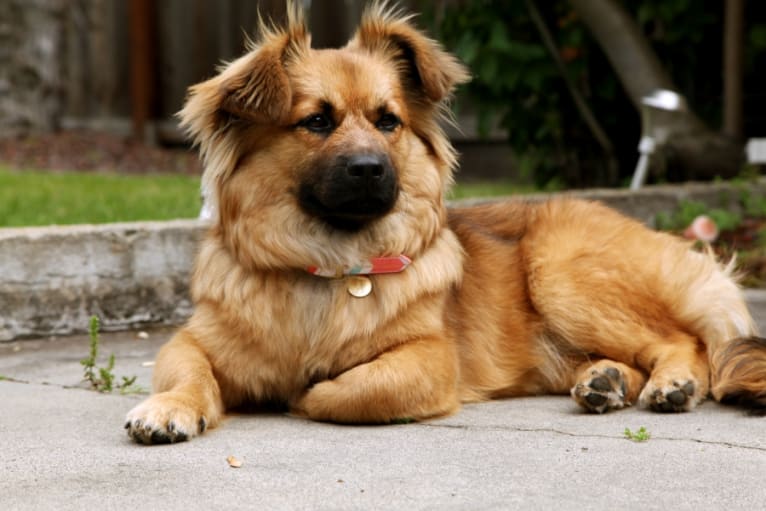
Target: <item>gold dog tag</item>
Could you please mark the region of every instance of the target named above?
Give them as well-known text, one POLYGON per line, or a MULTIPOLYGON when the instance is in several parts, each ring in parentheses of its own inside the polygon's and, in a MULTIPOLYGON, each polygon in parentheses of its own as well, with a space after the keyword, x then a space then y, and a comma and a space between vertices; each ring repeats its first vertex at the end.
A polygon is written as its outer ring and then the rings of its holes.
POLYGON ((357 275, 355 276, 348 277, 347 282, 347 291, 353 296, 357 298, 362 298, 368 296, 372 290, 372 283, 369 277, 357 275))

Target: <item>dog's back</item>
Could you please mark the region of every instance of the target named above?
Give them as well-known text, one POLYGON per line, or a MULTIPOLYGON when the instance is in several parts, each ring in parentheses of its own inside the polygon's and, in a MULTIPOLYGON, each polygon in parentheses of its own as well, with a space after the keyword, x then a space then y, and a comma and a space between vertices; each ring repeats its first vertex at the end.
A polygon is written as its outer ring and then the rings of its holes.
POLYGON ((496 204, 452 210, 449 225, 458 235, 466 251, 465 279, 454 301, 462 313, 450 316, 465 346, 462 373, 464 399, 481 399, 495 396, 567 391, 581 383, 585 408, 601 408, 602 402, 590 407, 585 399, 592 390, 593 362, 603 366, 610 360, 637 370, 608 381, 617 386, 628 380, 620 407, 639 398, 649 407, 688 410, 707 396, 711 361, 713 394, 718 399, 758 401, 759 397, 744 398, 743 391, 761 386, 766 365, 750 352, 761 353, 760 343, 751 340, 756 331, 740 290, 731 275, 732 265, 721 266, 712 255, 693 251, 689 243, 663 233, 658 233, 599 204, 559 198, 545 203, 496 204), (731 359, 736 357, 739 367, 733 370, 731 359))

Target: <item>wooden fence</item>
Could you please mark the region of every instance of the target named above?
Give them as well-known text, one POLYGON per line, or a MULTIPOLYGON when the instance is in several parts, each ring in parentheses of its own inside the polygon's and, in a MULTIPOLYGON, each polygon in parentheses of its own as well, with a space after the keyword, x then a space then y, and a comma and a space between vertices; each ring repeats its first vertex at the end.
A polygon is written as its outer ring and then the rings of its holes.
MULTIPOLYGON (((127 131, 132 128, 129 119, 133 118, 133 128, 146 122, 159 130, 153 132, 163 141, 172 141, 178 136, 171 118, 181 107, 188 86, 212 75, 220 61, 234 58, 243 51, 245 35, 254 36, 259 15, 276 20, 284 19, 285 0, 68 0, 64 16, 64 48, 65 70, 62 87, 64 126, 86 126, 127 131)), ((361 0, 303 0, 308 9, 313 46, 336 46, 345 42, 358 21, 365 2, 361 0)))

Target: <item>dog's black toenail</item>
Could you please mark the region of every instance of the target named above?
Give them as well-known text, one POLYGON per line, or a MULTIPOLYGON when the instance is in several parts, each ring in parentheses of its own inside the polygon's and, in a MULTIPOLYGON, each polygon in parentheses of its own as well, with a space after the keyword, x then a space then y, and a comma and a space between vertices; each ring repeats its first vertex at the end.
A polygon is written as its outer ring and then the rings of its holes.
POLYGON ((617 369, 613 367, 609 367, 604 370, 605 374, 614 380, 619 380, 620 378, 620 371, 617 369))
POLYGON ((671 392, 667 395, 667 401, 677 406, 681 406, 686 402, 687 398, 686 394, 680 390, 676 390, 671 392))
POLYGON ((590 393, 585 396, 586 402, 590 405, 596 407, 603 405, 607 401, 607 397, 601 394, 590 393))
POLYGON ((662 402, 654 404, 653 407, 656 411, 665 412, 671 412, 675 410, 673 404, 667 401, 662 402))
POLYGON ((154 431, 151 435, 151 443, 155 444, 159 444, 170 443, 171 441, 170 437, 163 432, 159 431, 154 431))
POLYGON ((207 423, 205 417, 201 417, 199 420, 198 425, 200 434, 205 432, 207 427, 207 423))
POLYGON ((692 396, 693 395, 695 391, 695 387, 694 383, 690 382, 685 384, 682 388, 683 392, 688 396, 692 396))
POLYGON ((124 425, 124 429, 129 429, 131 424, 130 420, 129 422, 128 420, 124 425))
POLYGON ((611 384, 607 378, 603 376, 598 376, 600 377, 595 378, 590 382, 589 386, 595 390, 608 392, 608 391, 612 390, 611 384))
POLYGON ((170 421, 167 426, 167 429, 168 433, 172 433, 175 429, 175 425, 173 421, 170 421))

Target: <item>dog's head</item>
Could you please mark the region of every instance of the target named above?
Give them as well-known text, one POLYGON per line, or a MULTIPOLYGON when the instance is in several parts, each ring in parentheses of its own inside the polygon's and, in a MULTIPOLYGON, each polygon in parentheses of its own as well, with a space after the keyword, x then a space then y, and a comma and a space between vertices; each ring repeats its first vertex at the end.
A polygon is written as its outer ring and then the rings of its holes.
POLYGON ((215 221, 227 244, 243 258, 260 265, 279 266, 286 264, 331 264, 378 255, 405 253, 416 255, 438 232, 444 221, 443 194, 450 183, 456 155, 439 125, 447 111, 444 105, 455 85, 469 78, 463 66, 410 24, 410 19, 378 2, 368 9, 354 38, 342 49, 313 50, 301 12, 291 4, 285 28, 261 27, 261 41, 251 45, 248 53, 225 66, 218 76, 192 87, 180 119, 198 144, 205 162, 203 186, 209 193, 215 221))

